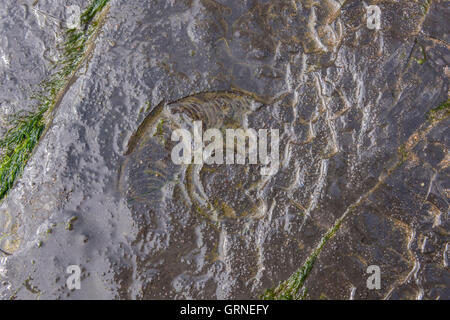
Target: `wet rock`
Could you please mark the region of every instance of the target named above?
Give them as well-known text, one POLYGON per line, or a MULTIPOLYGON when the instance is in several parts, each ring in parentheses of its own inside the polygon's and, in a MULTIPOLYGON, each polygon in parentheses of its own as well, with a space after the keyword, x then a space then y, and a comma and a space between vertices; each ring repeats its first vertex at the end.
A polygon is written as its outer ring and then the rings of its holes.
MULTIPOLYGON (((369 30, 366 25, 366 11, 361 1, 321 1, 312 6, 311 1, 127 1, 111 1, 108 17, 91 58, 64 97, 47 132, 14 189, 0 205, 1 247, 13 254, 1 265, 2 285, 0 293, 3 298, 258 298, 266 289, 275 287, 303 265, 326 233, 342 218, 341 226, 325 244, 302 288, 306 298, 362 299, 366 298, 423 299, 449 298, 448 246, 449 217, 448 118, 438 116, 430 120, 430 112, 448 99, 448 27, 442 13, 449 8, 445 1, 434 1, 428 9, 419 1, 377 1, 382 11, 381 30, 369 30), (280 130, 280 168, 274 175, 262 177, 258 166, 204 165, 190 168, 172 164, 170 133, 176 127, 188 127, 193 120, 202 120, 208 125, 222 129, 239 126, 280 130), (383 273, 381 290, 368 290, 366 269, 377 264, 383 273), (69 290, 66 284, 70 264, 81 267, 81 290, 69 290), (155 114, 159 108, 186 116, 181 120, 173 114, 155 114)), ((29 80, 36 84, 45 76, 48 65, 39 46, 52 50, 54 43, 45 41, 49 28, 40 27, 31 42, 19 44, 34 55, 10 64, 19 79, 22 65, 35 65, 44 69, 29 80)), ((22 28, 31 32, 40 21, 19 12, 30 10, 30 4, 14 5, 7 6, 11 20, 26 24, 22 28)), ((8 90, 20 87, 3 76, 0 104, 22 105, 30 90, 13 97, 8 90)), ((24 49, 11 45, 2 48, 9 56, 24 49)))

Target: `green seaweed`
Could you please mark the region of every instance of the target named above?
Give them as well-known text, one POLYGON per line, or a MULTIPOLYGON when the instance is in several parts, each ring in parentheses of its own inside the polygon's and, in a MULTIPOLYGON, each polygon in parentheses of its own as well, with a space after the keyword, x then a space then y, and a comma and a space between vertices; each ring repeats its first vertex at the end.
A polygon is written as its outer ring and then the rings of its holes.
POLYGON ((42 107, 34 114, 30 114, 21 118, 16 120, 15 127, 6 133, 6 137, 0 140, 0 147, 2 151, 2 156, 0 164, 0 200, 4 197, 13 184, 16 178, 20 175, 24 168, 28 159, 30 156, 34 147, 37 143, 45 127, 43 120, 43 114, 46 110, 42 107))
POLYGON ((105 7, 109 0, 92 0, 90 4, 80 16, 80 29, 68 29, 65 33, 65 39, 61 46, 61 59, 56 65, 56 69, 49 78, 40 85, 40 89, 31 97, 36 102, 35 111, 24 114, 20 112, 14 116, 9 129, 0 139, 0 201, 4 198, 24 169, 48 123, 49 114, 58 104, 75 74, 88 54, 90 49, 89 43, 98 28, 98 20, 94 19, 100 11, 105 7))
POLYGON ((74 216, 75 217, 72 217, 67 221, 65 226, 65 230, 70 231, 74 230, 73 229, 73 223, 78 220, 78 218, 74 216))
POLYGON ((416 62, 421 65, 422 65, 427 61, 427 57, 425 49, 423 45, 420 45, 419 50, 420 48, 420 52, 422 56, 420 59, 415 58, 416 62))
POLYGON ((409 153, 407 148, 406 145, 403 145, 398 148, 398 152, 400 160, 399 159, 398 165, 401 165, 407 161, 409 153))
POLYGON ((428 112, 428 120, 431 122, 442 120, 450 115, 450 99, 448 99, 444 102, 443 102, 438 106, 434 108, 428 112))
MULTIPOLYGON (((318 257, 326 243, 334 236, 339 229, 344 219, 349 213, 345 213, 334 225, 323 237, 316 248, 312 252, 300 268, 286 280, 281 283, 275 288, 266 290, 260 298, 268 300, 299 300, 307 298, 307 291, 305 285, 305 283, 318 257)), ((427 126, 427 127, 422 134, 418 133, 419 136, 425 134, 432 128, 434 123, 444 120, 450 115, 450 99, 447 100, 428 112, 429 120, 432 124, 427 126)), ((399 160, 388 170, 387 177, 396 169, 408 160, 409 154, 413 146, 403 145, 398 148, 399 160)), ((382 179, 368 192, 371 193, 379 187, 383 183, 384 179, 382 179)), ((358 200, 356 204, 352 206, 350 213, 360 201, 358 200)))
POLYGON ((340 227, 342 222, 342 217, 332 226, 322 238, 317 247, 313 251, 302 266, 293 274, 288 279, 281 283, 275 288, 266 290, 260 299, 269 300, 300 300, 305 299, 307 295, 307 291, 304 285, 320 253, 325 245, 335 234, 340 227))
POLYGON ((160 120, 157 125, 156 128, 154 135, 154 136, 158 137, 161 143, 164 144, 165 144, 164 133, 163 129, 164 125, 164 119, 160 119, 160 120))
POLYGON ((423 14, 426 15, 428 12, 432 2, 432 0, 424 0, 423 4, 421 6, 423 14))

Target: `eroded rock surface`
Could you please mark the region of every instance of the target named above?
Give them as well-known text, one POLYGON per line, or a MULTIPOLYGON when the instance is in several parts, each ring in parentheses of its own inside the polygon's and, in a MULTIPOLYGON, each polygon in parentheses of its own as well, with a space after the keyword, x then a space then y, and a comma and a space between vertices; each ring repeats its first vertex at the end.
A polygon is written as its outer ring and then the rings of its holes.
MULTIPOLYGON (((339 219, 343 221, 335 236, 326 243, 305 283, 305 298, 450 299, 449 246, 449 128, 448 109, 429 113, 448 100, 449 44, 448 1, 380 1, 366 2, 378 5, 383 10, 380 31, 367 29, 365 4, 360 1, 230 1, 208 0, 164 1, 112 1, 106 22, 91 59, 66 94, 49 129, 19 182, 0 206, 1 247, 12 253, 2 265, 0 294, 4 298, 258 298, 266 289, 275 287, 303 265, 322 238, 339 219), (176 166, 170 160, 170 131, 187 123, 173 113, 222 129, 236 127, 280 129, 280 168, 273 176, 260 176, 260 166, 230 166, 226 165, 176 166), (82 269, 82 289, 71 291, 66 287, 66 267, 78 264, 82 269), (378 265, 383 273, 381 290, 367 290, 367 266, 378 265)), ((6 88, 15 86, 3 79, 0 104, 22 104, 27 94, 12 97, 6 88)), ((21 22, 31 20, 17 13, 9 18, 21 22)), ((49 63, 29 57, 39 65, 46 69, 49 63)), ((24 3, 22 8, 7 9, 29 11, 31 3, 24 3)), ((15 55, 15 46, 7 46, 6 54, 15 55)), ((24 29, 31 31, 35 22, 28 22, 24 29)), ((38 32, 33 43, 42 41, 38 32)))

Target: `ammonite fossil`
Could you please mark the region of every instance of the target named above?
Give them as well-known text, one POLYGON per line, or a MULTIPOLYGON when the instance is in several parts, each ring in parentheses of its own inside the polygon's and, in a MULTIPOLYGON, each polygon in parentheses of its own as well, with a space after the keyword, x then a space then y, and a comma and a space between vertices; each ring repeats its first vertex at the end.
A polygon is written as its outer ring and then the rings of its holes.
POLYGON ((208 164, 174 164, 171 158, 171 151, 175 144, 171 139, 171 135, 174 130, 182 128, 192 130, 194 121, 202 121, 203 130, 214 128, 224 133, 227 128, 247 128, 247 116, 263 105, 247 95, 235 92, 214 92, 197 94, 168 104, 161 103, 150 113, 130 140, 124 163, 122 167, 120 181, 122 189, 129 202, 146 204, 153 209, 163 209, 167 200, 181 199, 184 205, 190 207, 198 213, 211 220, 246 218, 260 216, 262 207, 257 188, 270 178, 260 175, 261 164, 246 165, 208 164))

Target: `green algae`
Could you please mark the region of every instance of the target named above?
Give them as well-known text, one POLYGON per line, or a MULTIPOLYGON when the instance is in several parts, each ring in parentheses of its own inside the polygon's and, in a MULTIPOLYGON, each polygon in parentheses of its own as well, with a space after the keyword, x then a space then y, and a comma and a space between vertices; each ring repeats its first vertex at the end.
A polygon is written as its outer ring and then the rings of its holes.
POLYGON ((418 59, 416 57, 415 60, 418 64, 422 65, 427 61, 427 57, 425 49, 423 45, 419 45, 421 46, 419 47, 420 53, 422 57, 418 59))
MULTIPOLYGON (((340 218, 337 221, 322 238, 318 245, 309 256, 300 268, 286 280, 280 283, 277 287, 266 290, 259 298, 266 300, 301 300, 307 298, 307 289, 305 283, 317 259, 325 245, 336 233, 339 229, 344 219, 362 200, 366 199, 368 195, 378 188, 391 173, 405 163, 409 158, 411 151, 420 139, 417 139, 416 143, 403 145, 398 148, 398 153, 399 159, 391 168, 387 170, 387 174, 363 197, 355 204, 351 206, 351 210, 340 218)), ((428 119, 431 123, 426 126, 426 128, 411 137, 423 136, 436 125, 435 124, 447 118, 450 114, 450 99, 449 99, 438 106, 432 109, 428 114, 428 119)))
POLYGON ((305 299, 307 295, 307 291, 305 287, 305 283, 320 253, 328 241, 334 236, 341 226, 343 218, 340 218, 326 233, 322 238, 317 247, 313 251, 300 268, 286 280, 279 284, 276 288, 267 290, 261 297, 261 299, 268 300, 300 300, 305 299))
POLYGON ((65 230, 70 231, 74 230, 73 229, 73 223, 79 219, 77 217, 73 217, 71 218, 67 221, 65 226, 65 230))
POLYGON ((429 9, 432 3, 432 0, 424 0, 424 1, 421 6, 423 14, 425 14, 426 15, 429 11, 429 9))
POLYGON ((450 115, 450 99, 448 99, 444 102, 443 102, 438 106, 434 108, 428 112, 428 119, 430 122, 434 122, 442 120, 450 115))
POLYGON ((60 61, 56 64, 56 69, 49 78, 40 85, 40 89, 31 98, 36 101, 35 111, 24 114, 16 114, 7 131, 0 139, 0 201, 5 197, 23 171, 35 147, 48 125, 50 114, 59 103, 74 77, 76 72, 81 66, 92 49, 91 41, 95 40, 100 24, 99 14, 110 0, 92 0, 90 4, 80 16, 80 29, 68 29, 64 36, 65 40, 60 47, 62 53, 60 61))

